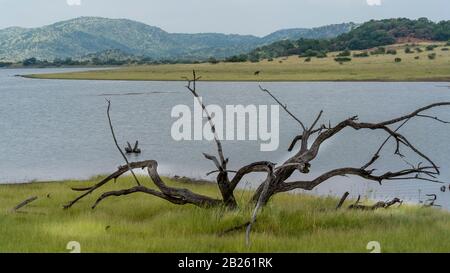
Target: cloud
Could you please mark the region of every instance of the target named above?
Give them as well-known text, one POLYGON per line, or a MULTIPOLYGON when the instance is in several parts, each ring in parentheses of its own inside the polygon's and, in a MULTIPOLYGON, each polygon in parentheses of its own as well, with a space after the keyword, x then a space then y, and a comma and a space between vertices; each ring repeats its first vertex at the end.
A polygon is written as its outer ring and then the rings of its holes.
POLYGON ((67 0, 67 4, 70 6, 81 6, 81 0, 67 0))
POLYGON ((381 6, 382 2, 382 0, 367 0, 367 4, 370 6, 381 6))

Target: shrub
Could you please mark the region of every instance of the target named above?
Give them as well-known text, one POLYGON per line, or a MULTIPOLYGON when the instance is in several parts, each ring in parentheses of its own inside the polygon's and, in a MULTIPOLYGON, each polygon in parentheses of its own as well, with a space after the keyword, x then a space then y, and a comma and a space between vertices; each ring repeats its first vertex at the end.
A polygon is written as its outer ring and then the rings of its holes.
POLYGON ((305 62, 311 62, 311 57, 307 57, 305 60, 305 62))
POLYGON ((390 49, 386 51, 386 54, 395 55, 397 54, 397 51, 394 49, 390 49))
POLYGON ((225 60, 227 62, 246 62, 248 58, 246 55, 242 54, 243 55, 234 56, 230 57, 225 60))
POLYGON ((449 51, 449 48, 445 47, 440 50, 444 51, 449 51))
POLYGON ((338 57, 347 57, 351 56, 351 52, 348 50, 344 50, 346 51, 341 52, 336 56, 338 57))
POLYGON ((414 53, 413 52, 410 47, 406 47, 405 49, 405 53, 408 54, 414 53))
POLYGON ((7 67, 12 65, 12 63, 10 62, 0 62, 0 67, 7 67))
POLYGON ((421 48, 417 47, 416 49, 415 47, 415 51, 418 53, 424 52, 423 51, 421 48))
POLYGON ((369 53, 366 51, 359 53, 355 53, 353 56, 357 58, 369 57, 369 53))
POLYGON ((386 53, 386 49, 383 47, 379 47, 370 53, 373 55, 377 55, 384 54, 386 53))
POLYGON ((397 63, 399 63, 403 60, 400 58, 395 58, 395 62, 397 63))
POLYGON ((349 62, 352 60, 350 57, 338 57, 334 59, 335 61, 340 63, 349 62))
POLYGON ((436 59, 436 53, 432 53, 428 55, 428 57, 431 61, 432 60, 436 59))
POLYGON ((273 58, 269 58, 268 61, 269 62, 273 62, 274 59, 273 58))
POLYGON ((211 64, 217 64, 220 62, 218 60, 213 57, 212 57, 208 59, 208 62, 211 64))
POLYGON ((430 45, 426 46, 426 48, 427 51, 432 51, 437 47, 439 46, 436 45, 430 45))
POLYGON ((415 60, 419 60, 420 58, 420 56, 415 56, 414 58, 415 60))
POLYGON ((327 57, 327 53, 323 51, 321 51, 317 53, 316 57, 319 58, 326 58, 327 57))

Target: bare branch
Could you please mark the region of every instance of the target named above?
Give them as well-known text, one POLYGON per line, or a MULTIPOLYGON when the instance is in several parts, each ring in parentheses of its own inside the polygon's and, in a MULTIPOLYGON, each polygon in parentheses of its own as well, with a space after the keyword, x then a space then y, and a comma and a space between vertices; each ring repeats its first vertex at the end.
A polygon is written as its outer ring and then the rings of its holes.
POLYGON ((238 170, 233 178, 230 183, 230 189, 233 191, 245 175, 252 173, 257 173, 264 172, 269 173, 273 170, 274 163, 266 161, 262 161, 260 162, 256 162, 245 166, 238 170))
POLYGON ((113 137, 114 142, 117 148, 121 154, 125 161, 128 167, 128 169, 132 174, 138 186, 140 186, 141 185, 138 179, 130 165, 130 164, 126 156, 118 144, 118 142, 115 135, 111 120, 110 113, 111 101, 109 100, 107 100, 108 105, 107 110, 107 115, 111 132, 113 137))
POLYGON ((306 131, 307 130, 305 126, 302 121, 298 118, 291 112, 289 110, 286 104, 284 104, 269 91, 268 89, 262 88, 262 86, 260 86, 258 87, 262 90, 261 91, 268 93, 290 116, 299 123, 303 130, 304 131, 306 131))
POLYGON ((197 77, 196 74, 195 70, 193 70, 193 78, 191 79, 186 79, 188 80, 188 84, 186 87, 193 95, 201 106, 206 116, 207 116, 208 122, 210 124, 211 130, 214 136, 214 140, 216 144, 217 149, 220 160, 220 165, 222 170, 226 169, 227 161, 224 156, 223 151, 222 145, 219 139, 214 122, 213 123, 212 118, 206 107, 203 103, 199 95, 196 90, 196 82, 202 77, 197 77))

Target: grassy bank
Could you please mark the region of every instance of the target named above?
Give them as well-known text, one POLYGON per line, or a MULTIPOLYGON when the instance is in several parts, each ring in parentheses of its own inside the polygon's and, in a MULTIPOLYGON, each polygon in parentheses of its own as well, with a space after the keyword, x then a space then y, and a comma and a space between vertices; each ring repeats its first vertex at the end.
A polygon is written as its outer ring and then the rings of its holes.
MULTIPOLYGON (((81 245, 81 252, 282 252, 367 252, 366 246, 369 241, 380 241, 383 252, 450 252, 450 214, 437 210, 406 206, 373 212, 335 211, 337 200, 333 198, 320 198, 302 195, 279 195, 262 213, 254 229, 251 247, 246 248, 243 232, 232 233, 224 236, 217 235, 222 231, 249 220, 250 211, 244 208, 239 211, 228 212, 217 209, 204 210, 191 206, 177 206, 150 196, 140 194, 106 200, 95 211, 90 208, 98 194, 89 197, 70 210, 62 210, 60 206, 78 195, 70 190, 71 186, 88 185, 88 181, 67 181, 63 183, 36 183, 24 185, 0 185, 0 252, 68 252, 65 247, 69 241, 78 241, 81 245), (38 200, 28 205, 19 212, 12 212, 11 208, 30 196, 39 196, 38 200)), ((167 183, 190 188, 198 192, 214 196, 219 195, 214 185, 202 184, 195 185, 171 181, 167 183)), ((120 189, 132 184, 130 178, 122 178, 104 189, 120 189)), ((242 204, 250 197, 249 192, 239 192, 237 196, 242 204)))
POLYGON ((182 76, 189 76, 194 68, 205 81, 450 81, 450 51, 442 51, 443 45, 431 51, 426 51, 424 44, 419 47, 424 51, 405 54, 405 45, 392 46, 398 51, 397 55, 371 55, 365 58, 352 58, 351 62, 340 64, 334 60, 337 53, 330 53, 327 58, 311 58, 311 62, 305 62, 306 58, 301 58, 294 56, 287 58, 279 58, 272 61, 265 60, 258 63, 247 63, 189 64, 134 66, 113 70, 70 73, 29 75, 26 77, 49 79, 70 79, 103 80, 182 80, 182 76), (433 61, 427 57, 432 53, 436 53, 436 57, 433 61), (395 58, 401 58, 402 62, 396 63, 395 58), (255 75, 255 71, 260 71, 260 75, 255 75))

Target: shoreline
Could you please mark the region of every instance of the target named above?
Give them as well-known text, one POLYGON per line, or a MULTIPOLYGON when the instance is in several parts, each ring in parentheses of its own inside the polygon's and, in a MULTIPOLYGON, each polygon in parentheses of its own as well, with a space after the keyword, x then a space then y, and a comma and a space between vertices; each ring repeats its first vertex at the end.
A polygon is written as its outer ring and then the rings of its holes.
MULTIPOLYGON (((351 83, 359 83, 363 82, 372 83, 391 83, 389 82, 398 83, 406 83, 410 82, 415 83, 428 83, 432 82, 441 83, 450 83, 450 76, 447 78, 435 78, 425 79, 421 78, 408 80, 398 79, 400 80, 378 79, 365 79, 357 80, 359 79, 350 80, 346 79, 338 80, 320 80, 322 79, 314 80, 285 80, 281 79, 277 80, 250 80, 228 79, 218 80, 214 79, 210 80, 206 79, 207 80, 203 79, 199 82, 241 82, 245 83, 252 82, 261 82, 272 83, 270 82, 278 83, 282 82, 289 83, 305 83, 309 82, 313 83, 317 82, 344 83, 346 82, 351 83)), ((184 82, 187 80, 179 79, 133 79, 117 78, 113 79, 97 78, 68 78, 63 77, 59 78, 47 77, 42 77, 43 74, 30 74, 28 75, 15 75, 18 77, 35 80, 57 80, 90 81, 115 81, 138 82, 184 82)))

